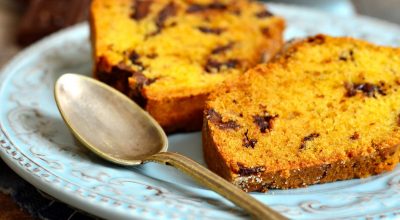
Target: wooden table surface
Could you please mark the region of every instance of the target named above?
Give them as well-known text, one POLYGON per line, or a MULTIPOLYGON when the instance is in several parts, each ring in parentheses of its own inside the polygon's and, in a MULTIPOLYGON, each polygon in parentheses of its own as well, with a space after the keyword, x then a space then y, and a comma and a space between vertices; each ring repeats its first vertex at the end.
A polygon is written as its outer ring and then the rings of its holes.
MULTIPOLYGON (((0 0, 0 64, 0 68, 13 56, 21 49, 14 43, 16 28, 18 25, 18 21, 21 12, 17 5, 11 1, 0 0)), ((17 205, 7 193, 7 190, 0 190, 0 220, 29 220, 33 218, 29 214, 25 212, 19 207, 17 205)), ((2 172, 13 172, 8 169, 2 172)), ((0 166, 5 166, 4 163, 0 163, 0 166)))
POLYGON ((0 192, 0 220, 30 220, 33 218, 30 215, 21 210, 12 200, 9 195, 4 194, 0 192))

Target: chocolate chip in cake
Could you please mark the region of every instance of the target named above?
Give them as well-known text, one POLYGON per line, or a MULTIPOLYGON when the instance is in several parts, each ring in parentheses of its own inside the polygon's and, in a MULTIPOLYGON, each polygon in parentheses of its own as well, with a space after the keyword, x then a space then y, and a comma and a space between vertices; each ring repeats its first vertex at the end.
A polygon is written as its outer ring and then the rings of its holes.
POLYGON ((255 14, 257 16, 255 17, 261 18, 265 18, 273 16, 273 15, 270 11, 266 10, 262 10, 264 11, 261 11, 255 14))
POLYGON ((189 6, 186 11, 188 13, 193 13, 203 11, 205 7, 202 5, 197 4, 193 4, 189 6))
POLYGON ((318 133, 311 133, 311 134, 303 138, 300 145, 299 150, 304 150, 306 147, 307 142, 314 140, 314 139, 319 137, 321 135, 318 133))
POLYGON ((233 9, 232 13, 237 16, 240 16, 241 14, 241 10, 239 8, 234 10, 233 9))
POLYGON ((239 170, 238 172, 240 176, 244 176, 257 175, 265 171, 265 167, 263 166, 247 167, 246 167, 242 164, 238 162, 237 164, 239 168, 239 170))
POLYGON ((158 57, 158 54, 154 53, 149 53, 151 54, 147 54, 146 57, 150 59, 153 59, 158 57))
POLYGON ((151 0, 134 0, 134 3, 132 7, 133 12, 132 12, 130 16, 131 18, 136 20, 140 20, 144 18, 148 15, 150 11, 150 7, 153 1, 151 0))
POLYGON ((113 67, 116 70, 114 71, 119 73, 123 71, 125 72, 129 72, 132 71, 132 68, 126 64, 122 62, 120 62, 120 63, 113 67))
POLYGON ((137 85, 142 88, 143 86, 147 86, 153 83, 159 79, 157 78, 153 78, 151 79, 146 77, 142 72, 137 71, 132 74, 133 79, 134 78, 135 78, 137 85))
POLYGON ((171 2, 168 4, 160 11, 156 20, 156 23, 157 27, 161 28, 165 25, 164 24, 168 17, 175 16, 177 12, 177 6, 173 3, 175 2, 171 2))
POLYGON ((221 122, 218 126, 219 128, 224 130, 225 129, 231 129, 235 130, 239 128, 240 127, 237 123, 236 121, 230 120, 226 122, 221 122))
POLYGON ((144 68, 143 64, 139 61, 140 55, 135 51, 130 51, 132 52, 128 55, 130 56, 128 57, 132 64, 139 66, 143 69, 144 69, 144 68))
POLYGON ((238 60, 234 59, 230 59, 224 62, 217 61, 215 60, 209 59, 206 64, 205 67, 206 72, 211 73, 219 72, 223 67, 230 68, 235 68, 238 64, 239 63, 238 60))
POLYGON ((339 60, 342 61, 347 62, 345 61, 351 60, 353 63, 355 60, 354 56, 354 52, 351 48, 349 51, 345 52, 344 52, 339 56, 339 60))
POLYGON ((360 138, 360 134, 358 132, 354 132, 354 134, 350 136, 350 139, 353 140, 358 140, 360 138))
POLYGON ((236 129, 240 128, 240 124, 239 126, 236 121, 230 120, 229 120, 225 122, 222 120, 222 116, 217 112, 213 109, 209 109, 207 112, 206 117, 206 119, 217 126, 218 126, 218 128, 223 130, 230 129, 236 130, 236 129))
POLYGON ((271 33, 269 28, 267 27, 262 27, 261 29, 261 33, 266 37, 271 37, 271 33))
POLYGON ((154 36, 160 33, 165 26, 165 22, 168 18, 176 15, 177 11, 177 6, 174 2, 170 2, 159 12, 156 19, 155 20, 155 25, 156 23, 157 30, 152 33, 148 34, 147 37, 152 36, 154 36))
POLYGON ((208 10, 225 10, 227 9, 227 5, 224 4, 216 1, 212 3, 203 5, 199 4, 193 4, 188 7, 186 11, 188 13, 193 13, 202 12, 208 10))
POLYGON ((364 93, 362 94, 368 97, 372 97, 376 98, 376 93, 378 93, 381 95, 385 96, 386 94, 380 86, 374 84, 368 83, 350 83, 346 82, 345 84, 346 94, 347 97, 352 97, 356 95, 358 91, 364 93))
POLYGON ((207 5, 207 8, 214 10, 225 10, 227 9, 227 5, 224 4, 220 2, 216 1, 212 3, 207 5))
POLYGON ((220 35, 223 31, 224 33, 225 29, 219 28, 213 28, 201 26, 197 28, 199 29, 199 30, 204 33, 209 34, 213 34, 220 35))
POLYGON ((324 164, 323 166, 322 164, 323 173, 319 179, 320 180, 324 179, 328 174, 328 173, 332 166, 331 164, 324 164))
POLYGON ((317 44, 321 44, 325 43, 325 37, 322 35, 316 35, 316 36, 308 38, 307 42, 317 44))
POLYGON ((105 82, 120 91, 126 94, 142 107, 146 105, 146 100, 143 96, 141 92, 143 86, 153 84, 158 78, 149 79, 140 72, 132 70, 132 67, 121 62, 119 64, 112 67, 111 72, 107 72, 99 71, 97 74, 99 80, 105 82), (131 85, 127 79, 133 79, 134 82, 131 85))
POLYGON ((227 67, 228 68, 235 68, 238 64, 239 63, 238 60, 234 59, 229 59, 229 60, 223 63, 223 65, 227 67))
POLYGON ((260 132, 262 133, 266 133, 267 129, 269 132, 273 127, 274 120, 279 116, 277 115, 270 115, 267 111, 263 111, 265 112, 261 115, 254 115, 253 118, 253 122, 260 128, 260 132))
POLYGON ((147 103, 147 99, 143 96, 142 91, 144 86, 148 86, 157 81, 160 78, 147 78, 143 73, 139 71, 135 71, 131 76, 131 78, 129 90, 126 94, 131 98, 139 105, 143 107, 145 107, 147 103))
POLYGON ((235 43, 231 42, 225 45, 219 46, 212 50, 211 53, 213 54, 217 54, 222 53, 228 50, 232 49, 232 48, 234 44, 235 43))
POLYGON ((397 117, 397 125, 400 126, 400 114, 398 114, 397 117))
POLYGON ((246 133, 245 131, 242 145, 247 148, 254 148, 257 142, 257 140, 255 139, 250 139, 248 136, 248 130, 246 130, 246 133))

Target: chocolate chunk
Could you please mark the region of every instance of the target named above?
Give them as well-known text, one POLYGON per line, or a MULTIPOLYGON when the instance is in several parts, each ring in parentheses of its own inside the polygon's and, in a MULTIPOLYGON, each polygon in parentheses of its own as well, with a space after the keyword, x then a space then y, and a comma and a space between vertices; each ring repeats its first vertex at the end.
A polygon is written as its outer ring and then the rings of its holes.
POLYGON ((261 29, 261 33, 266 37, 271 37, 271 33, 269 28, 267 27, 262 27, 261 29))
POLYGON ((267 129, 269 132, 273 127, 273 125, 274 119, 278 117, 278 115, 271 115, 266 111, 265 110, 263 115, 257 115, 253 116, 253 122, 260 128, 260 132, 262 133, 266 133, 267 129))
POLYGON ((238 60, 234 59, 230 59, 226 62, 222 64, 225 65, 229 68, 235 68, 238 64, 238 60))
POLYGON ((231 129, 235 130, 239 128, 240 126, 237 124, 238 123, 232 120, 230 120, 226 122, 221 122, 218 126, 219 128, 224 130, 225 129, 231 129))
POLYGON ((150 59, 158 58, 156 57, 159 56, 155 53, 150 53, 152 54, 147 54, 146 57, 150 59))
POLYGON ((134 84, 131 84, 129 93, 127 93, 129 97, 130 97, 139 105, 143 107, 146 106, 147 102, 146 98, 143 96, 142 91, 143 87, 146 86, 150 85, 159 79, 157 78, 147 78, 142 72, 136 71, 130 76, 134 79, 134 84))
POLYGON ((240 16, 241 14, 241 10, 240 9, 236 9, 232 11, 233 14, 237 16, 240 16))
POLYGON ((318 133, 313 133, 303 138, 303 141, 310 141, 320 136, 320 134, 318 133))
POLYGON ((227 5, 223 4, 219 2, 212 2, 214 3, 204 5, 198 4, 193 4, 188 7, 186 11, 188 13, 193 13, 202 12, 208 10, 225 10, 227 9, 227 5))
POLYGON ((169 16, 170 17, 176 15, 177 11, 177 9, 176 5, 172 2, 171 2, 167 5, 160 11, 156 20, 156 24, 158 27, 162 27, 169 16))
POLYGON ((141 88, 145 85, 147 84, 148 79, 143 73, 139 72, 134 72, 132 76, 135 80, 137 86, 141 88))
MULTIPOLYGON (((98 69, 97 74, 96 74, 99 80, 108 84, 125 94, 129 92, 130 88, 129 87, 128 78, 132 75, 131 70, 129 67, 122 63, 112 67, 110 72, 106 70, 98 69)), ((107 61, 104 60, 106 59, 99 58, 97 66, 102 66, 103 64, 102 63, 107 61)))
POLYGON ((358 132, 353 132, 355 133, 351 136, 350 137, 351 140, 355 140, 359 139, 360 136, 358 132))
POLYGON ((227 5, 224 4, 219 2, 214 2, 212 3, 207 6, 209 9, 216 10, 225 10, 227 9, 227 5))
POLYGON ((142 72, 138 71, 134 71, 131 77, 135 79, 136 85, 140 89, 144 87, 142 86, 147 86, 152 84, 153 83, 159 79, 157 78, 147 78, 142 72))
POLYGON ((220 123, 222 120, 222 116, 217 112, 213 109, 209 109, 207 112, 207 114, 206 118, 211 122, 215 124, 220 123))
POLYGON ((135 0, 133 5, 132 8, 133 11, 130 16, 131 18, 136 20, 140 20, 144 18, 148 15, 150 11, 150 7, 152 3, 152 0, 135 0))
POLYGON ((248 130, 246 130, 246 132, 244 134, 245 138, 244 136, 242 145, 247 148, 252 147, 250 148, 254 148, 256 143, 257 143, 257 140, 255 139, 249 139, 248 134, 248 130))
POLYGON ((193 13, 203 11, 205 10, 205 6, 197 4, 193 4, 189 6, 186 11, 188 13, 193 13))
POLYGON ((211 73, 215 72, 212 70, 216 70, 216 72, 220 71, 224 66, 228 68, 235 68, 238 64, 239 63, 238 60, 234 59, 230 59, 224 62, 214 61, 216 60, 209 59, 206 64, 205 67, 206 72, 211 73))
POLYGON ((132 51, 129 55, 128 59, 129 57, 129 59, 132 63, 133 64, 139 66, 143 69, 144 69, 144 68, 143 64, 139 61, 140 56, 137 52, 136 54, 136 51, 132 51))
POLYGON ((305 149, 306 145, 307 142, 310 141, 311 141, 320 136, 320 134, 318 133, 311 133, 311 134, 303 138, 300 145, 299 150, 301 150, 305 149))
POLYGON ((344 86, 346 90, 346 96, 349 97, 355 96, 357 92, 354 87, 354 84, 346 82, 345 82, 344 86))
POLYGON ((317 35, 313 37, 308 38, 307 42, 308 41, 310 43, 319 44, 323 44, 325 42, 325 38, 324 36, 319 34, 320 35, 317 35))
POLYGON ((397 125, 400 126, 400 114, 398 114, 397 117, 397 125))
POLYGON ((352 50, 349 51, 350 58, 353 62, 355 60, 354 55, 354 51, 352 50))
POLYGON ((346 82, 345 84, 346 94, 347 97, 352 97, 356 95, 358 91, 363 93, 364 95, 368 97, 372 97, 376 98, 376 93, 378 93, 381 95, 385 96, 386 94, 382 89, 380 86, 369 83, 357 83, 355 84, 346 82))
POLYGON ((157 19, 156 17, 155 23, 157 27, 157 30, 154 32, 149 34, 148 36, 154 36, 160 33, 161 31, 165 26, 165 22, 169 17, 174 16, 176 15, 177 11, 177 7, 174 2, 171 2, 165 6, 158 14, 157 19))
MULTIPOLYGON (((146 106, 146 98, 143 96, 141 91, 144 86, 149 85, 155 82, 157 78, 150 79, 146 77, 143 73, 136 71, 136 72, 129 66, 123 63, 119 63, 118 65, 112 67, 111 72, 105 71, 100 69, 96 74, 99 80, 104 82, 120 91, 125 94, 126 94, 142 107, 146 106), (129 80, 132 77, 136 83, 130 85, 129 80)), ((102 58, 97 62, 106 62, 102 58)), ((98 66, 101 66, 101 63, 99 63, 98 66)))
POLYGON ((323 166, 322 164, 323 173, 319 179, 321 180, 325 178, 328 174, 328 173, 332 166, 331 164, 324 164, 323 166))
POLYGON ((210 52, 213 54, 217 54, 222 53, 228 50, 232 49, 232 48, 234 44, 235 43, 232 42, 228 43, 228 44, 217 47, 210 52))
POLYGON ((242 164, 238 162, 237 164, 239 168, 239 170, 238 172, 240 176, 248 176, 256 174, 256 175, 260 173, 265 171, 265 167, 264 166, 260 166, 250 167, 251 168, 246 167, 242 164))
POLYGON ((261 18, 265 18, 273 16, 273 14, 267 10, 263 10, 263 11, 256 13, 256 17, 261 18))
POLYGON ((355 61, 354 54, 354 52, 351 48, 348 53, 349 54, 346 54, 344 53, 339 56, 339 60, 341 61, 345 61, 345 62, 350 59, 351 61, 355 61))
POLYGON ((224 29, 220 28, 211 28, 202 26, 197 28, 199 29, 199 30, 204 33, 209 34, 214 34, 219 35, 224 31, 225 31, 224 29))
POLYGON ((219 127, 218 128, 223 130, 230 129, 236 130, 236 129, 240 128, 240 124, 239 126, 236 121, 230 120, 229 120, 225 122, 222 120, 222 116, 217 112, 213 109, 209 109, 207 112, 206 118, 212 123, 219 127))

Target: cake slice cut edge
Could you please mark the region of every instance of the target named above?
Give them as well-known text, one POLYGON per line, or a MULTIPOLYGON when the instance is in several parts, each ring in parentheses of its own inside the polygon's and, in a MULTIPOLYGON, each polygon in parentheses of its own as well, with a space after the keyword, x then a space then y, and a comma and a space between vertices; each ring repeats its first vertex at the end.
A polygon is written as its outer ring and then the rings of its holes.
POLYGON ((269 64, 262 64, 248 71, 239 81, 236 86, 229 86, 211 95, 206 103, 203 126, 203 145, 204 157, 209 168, 218 174, 247 192, 256 191, 264 192, 269 189, 283 189, 303 187, 309 185, 370 176, 394 169, 399 161, 400 127, 400 80, 400 49, 373 45, 365 41, 344 37, 330 37, 323 34, 293 42, 269 64))
POLYGON ((281 17, 273 15, 264 4, 255 1, 245 0, 151 0, 147 1, 135 0, 117 0, 111 2, 107 0, 96 0, 92 2, 90 21, 94 64, 94 77, 116 88, 134 100, 152 115, 168 133, 182 131, 191 131, 200 130, 202 125, 202 113, 207 95, 225 83, 229 83, 248 69, 274 56, 280 49, 283 44, 283 31, 286 24, 281 17))

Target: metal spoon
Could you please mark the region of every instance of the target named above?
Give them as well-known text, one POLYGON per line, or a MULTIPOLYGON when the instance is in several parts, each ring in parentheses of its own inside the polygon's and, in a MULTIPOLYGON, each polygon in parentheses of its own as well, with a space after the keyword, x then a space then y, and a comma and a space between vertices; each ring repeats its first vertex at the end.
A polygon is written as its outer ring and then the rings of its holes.
POLYGON ((64 120, 74 135, 90 150, 104 159, 117 164, 129 166, 139 165, 148 162, 155 162, 173 166, 187 174, 204 186, 218 193, 246 211, 255 219, 287 219, 281 215, 209 170, 183 155, 167 151, 167 136, 159 125, 151 116, 123 94, 105 84, 91 78, 76 74, 65 74, 58 79, 55 85, 55 100, 64 120))

